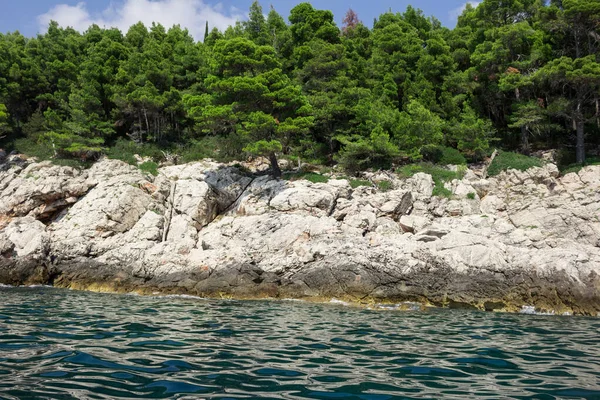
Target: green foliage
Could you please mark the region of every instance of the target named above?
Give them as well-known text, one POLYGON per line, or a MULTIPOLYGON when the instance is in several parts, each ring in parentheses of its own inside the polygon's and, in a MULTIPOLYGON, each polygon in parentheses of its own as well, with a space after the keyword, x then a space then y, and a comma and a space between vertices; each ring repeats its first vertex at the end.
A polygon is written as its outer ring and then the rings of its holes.
POLYGON ((472 192, 470 193, 468 193, 467 196, 468 199, 473 200, 476 198, 476 194, 472 192))
POLYGON ((532 167, 540 167, 544 164, 539 158, 531 157, 516 153, 503 151, 499 151, 497 156, 489 167, 488 172, 488 176, 496 176, 501 172, 510 169, 514 169, 524 171, 532 167))
POLYGON ((29 156, 35 157, 40 160, 50 160, 54 158, 54 153, 51 147, 41 144, 34 140, 27 138, 19 138, 14 141, 13 146, 15 151, 25 154, 29 156))
POLYGON ((460 115, 458 121, 451 125, 450 130, 452 139, 457 142, 457 148, 463 153, 468 155, 471 159, 478 160, 482 159, 489 150, 489 141, 493 138, 495 131, 491 122, 478 117, 472 108, 466 105, 460 115))
POLYGON ((558 165, 562 175, 565 175, 572 172, 577 173, 586 166, 593 165, 600 165, 600 157, 588 155, 587 154, 585 164, 573 163, 565 165, 558 165))
POLYGON ((148 161, 141 163, 138 167, 143 171, 151 174, 155 176, 159 175, 158 174, 158 164, 152 161, 148 161))
POLYGON ((288 180, 293 181, 303 179, 307 180, 313 183, 326 183, 330 180, 328 177, 318 173, 310 172, 301 172, 297 173, 284 173, 282 177, 284 180, 288 180))
POLYGON ((186 29, 137 23, 126 32, 93 25, 83 34, 52 22, 46 32, 30 39, 17 32, 0 35, 0 139, 51 159, 93 159, 103 152, 132 163, 134 153, 158 161, 163 150, 178 154, 183 162, 209 157, 225 162, 251 155, 269 157, 274 174, 278 174, 278 157, 333 165, 337 162, 351 174, 370 168, 390 168, 394 163, 425 160, 435 163, 464 165, 464 160, 479 161, 489 153, 491 142, 506 150, 555 148, 574 153, 573 160, 584 166, 587 145, 600 145, 596 124, 600 85, 600 6, 597 0, 523 0, 515 1, 482 0, 476 8, 468 4, 452 31, 409 5, 404 13, 383 12, 369 29, 353 11, 348 14, 341 32, 332 13, 305 2, 293 7, 287 20, 272 7, 267 14, 258 1, 252 1, 246 22, 238 22, 222 32, 207 25, 203 43, 196 42, 186 29))
POLYGON ((71 157, 76 158, 81 158, 82 160, 95 159, 99 157, 103 150, 102 146, 105 141, 101 138, 88 138, 67 132, 60 132, 49 131, 40 135, 38 142, 43 145, 51 149, 55 157, 67 158, 71 157))
POLYGON ((436 183, 432 192, 432 196, 440 197, 445 198, 450 198, 452 197, 452 193, 450 190, 446 189, 444 185, 437 182, 436 183))
POLYGON ((34 157, 40 161, 51 161, 54 165, 68 166, 76 168, 90 168, 93 160, 87 160, 79 158, 64 158, 60 156, 56 156, 51 147, 33 140, 26 138, 18 138, 8 145, 12 149, 20 153, 25 154, 29 156, 34 157))
POLYGON ((372 185, 372 183, 371 182, 367 180, 355 179, 349 179, 349 183, 352 188, 355 189, 361 186, 371 187, 372 185))
POLYGON ((397 172, 400 177, 407 178, 411 177, 417 173, 425 173, 431 175, 435 185, 433 192, 434 196, 450 198, 452 194, 449 190, 445 188, 444 183, 449 182, 455 179, 462 179, 466 170, 459 168, 456 172, 430 163, 419 163, 417 164, 411 164, 400 167, 397 172))
POLYGON ((243 150, 251 154, 259 156, 279 152, 282 150, 282 146, 280 142, 276 140, 268 141, 264 140, 260 140, 245 147, 243 150))
POLYGON ((354 136, 350 138, 342 136, 336 138, 343 144, 343 148, 339 153, 337 159, 341 166, 347 171, 351 173, 355 173, 366 168, 380 168, 389 169, 392 163, 399 155, 399 149, 390 140, 389 135, 383 131, 382 127, 378 127, 371 132, 370 138, 363 138, 358 136, 354 136))
POLYGON ((421 150, 421 154, 424 160, 435 164, 448 165, 466 165, 467 161, 463 155, 457 150, 453 148, 439 145, 426 145, 421 150))
POLYGON ((406 111, 401 113, 399 121, 399 134, 396 139, 402 152, 408 157, 413 160, 419 160, 421 157, 421 150, 424 146, 440 144, 443 139, 443 133, 442 131, 444 124, 441 118, 431 111, 418 101, 412 100, 406 105, 406 111))
POLYGON ((185 146, 179 153, 181 162, 186 163, 197 161, 207 158, 217 159, 221 145, 216 137, 207 137, 202 139, 192 141, 185 146))
POLYGON ((108 158, 120 160, 132 165, 138 165, 134 155, 138 155, 143 158, 149 157, 156 161, 163 159, 163 152, 155 144, 139 144, 127 139, 118 139, 113 145, 107 149, 106 154, 108 158))
POLYGON ((377 184, 378 189, 383 192, 386 192, 392 189, 392 183, 389 181, 378 181, 377 184))
POLYGON ((1 134, 7 131, 9 127, 8 125, 8 121, 9 115, 6 107, 4 104, 0 103, 0 134, 1 134))
POLYGON ((439 161, 439 164, 446 165, 466 165, 467 161, 463 155, 457 150, 453 148, 449 147, 443 147, 442 156, 439 161))

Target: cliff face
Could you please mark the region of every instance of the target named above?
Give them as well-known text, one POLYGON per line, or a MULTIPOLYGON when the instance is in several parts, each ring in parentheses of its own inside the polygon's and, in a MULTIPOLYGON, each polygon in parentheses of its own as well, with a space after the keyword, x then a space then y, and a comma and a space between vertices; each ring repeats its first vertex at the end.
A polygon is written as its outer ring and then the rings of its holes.
POLYGON ((514 170, 484 181, 469 171, 463 180, 451 182, 452 200, 432 197, 433 181, 429 175, 419 174, 405 181, 387 174, 373 175, 372 180, 389 180, 393 189, 383 192, 369 186, 352 189, 345 179, 316 184, 305 181, 290 182, 246 174, 235 168, 208 161, 162 168, 156 178, 120 161, 102 160, 86 171, 43 163, 29 163, 14 156, 0 167, 0 283, 16 285, 42 283, 78 289, 175 293, 211 296, 306 298, 341 298, 356 301, 413 301, 442 306, 472 306, 480 309, 517 311, 523 306, 536 306, 539 310, 597 315, 600 307, 600 167, 586 167, 579 173, 560 177, 554 164, 521 172, 514 170))

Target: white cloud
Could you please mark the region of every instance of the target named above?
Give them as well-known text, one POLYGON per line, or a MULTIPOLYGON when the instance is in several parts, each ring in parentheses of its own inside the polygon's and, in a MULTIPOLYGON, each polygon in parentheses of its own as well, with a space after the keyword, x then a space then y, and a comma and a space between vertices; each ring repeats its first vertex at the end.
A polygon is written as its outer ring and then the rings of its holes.
POLYGON ((475 8, 476 7, 482 2, 480 1, 467 1, 461 6, 450 11, 449 14, 449 18, 453 21, 457 21, 459 16, 462 14, 467 7, 467 5, 470 5, 475 8))
POLYGON ((88 10, 85 2, 81 2, 74 6, 63 4, 56 5, 47 12, 37 17, 38 23, 42 32, 46 30, 48 25, 51 20, 57 21, 61 26, 70 27, 83 32, 92 24, 96 24, 102 27, 116 27, 125 33, 131 25, 141 21, 147 26, 151 26, 152 22, 160 23, 168 29, 172 26, 178 24, 187 29, 196 40, 201 40, 204 34, 206 20, 208 21, 211 29, 215 27, 223 30, 237 21, 247 18, 245 14, 235 7, 225 9, 221 3, 210 5, 201 0, 125 0, 118 3, 111 3, 103 12, 96 14, 91 14, 88 10))

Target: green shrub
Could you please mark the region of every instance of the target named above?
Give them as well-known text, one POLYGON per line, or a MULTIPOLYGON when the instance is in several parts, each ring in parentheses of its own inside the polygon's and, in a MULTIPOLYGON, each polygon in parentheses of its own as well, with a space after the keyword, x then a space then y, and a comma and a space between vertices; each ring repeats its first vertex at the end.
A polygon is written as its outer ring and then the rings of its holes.
POLYGON ((152 161, 147 161, 139 165, 140 170, 147 172, 155 176, 159 175, 158 174, 158 164, 152 161))
POLYGON ((389 181, 380 181, 376 183, 380 191, 386 192, 392 189, 392 183, 389 181))
POLYGON ((420 153, 422 157, 423 161, 428 162, 435 163, 439 163, 443 155, 443 146, 439 145, 426 145, 421 148, 420 153))
POLYGON ((333 171, 331 167, 321 167, 319 170, 320 173, 323 174, 329 174, 333 171))
POLYGON ((439 181, 448 182, 454 179, 462 179, 462 175, 458 172, 452 171, 442 167, 434 165, 430 163, 420 163, 416 164, 410 164, 400 167, 396 172, 402 177, 407 178, 411 177, 417 173, 422 172, 431 175, 434 181, 439 180, 439 181))
POLYGON ((438 184, 436 181, 436 184, 432 192, 432 195, 435 196, 440 197, 449 198, 452 196, 452 192, 444 187, 443 184, 438 184))
POLYGON ((103 147, 104 139, 99 137, 84 137, 65 130, 57 132, 53 131, 48 131, 41 134, 37 140, 40 145, 51 148, 56 158, 89 159, 98 159, 105 150, 103 147))
POLYGON ((544 164, 540 159, 533 157, 526 156, 521 154, 510 152, 500 151, 489 167, 488 172, 488 176, 496 176, 502 171, 510 169, 514 169, 524 171, 532 167, 540 167, 544 164))
POLYGON ((45 145, 41 145, 35 141, 30 139, 25 138, 21 138, 14 141, 14 149, 18 152, 26 155, 35 157, 41 160, 51 160, 54 154, 53 151, 50 147, 45 145))
POLYGON ((55 165, 67 166, 75 168, 89 168, 94 163, 91 161, 83 160, 76 158, 71 158, 55 157, 52 148, 44 144, 40 144, 28 138, 15 139, 10 148, 22 154, 36 158, 40 161, 50 160, 55 165))
POLYGON ((239 160, 240 156, 244 153, 243 149, 247 142, 247 138, 242 137, 238 134, 231 134, 227 136, 207 136, 198 140, 194 140, 180 151, 180 160, 185 163, 210 158, 220 162, 229 162, 239 160))
POLYGON ((398 147, 392 142, 389 135, 379 126, 373 130, 368 138, 355 135, 350 137, 341 135, 335 138, 342 144, 342 148, 335 158, 343 169, 351 174, 371 168, 382 169, 387 169, 391 168, 393 162, 400 154, 398 147))
POLYGON ((182 150, 180 155, 180 159, 183 163, 187 163, 201 160, 207 158, 215 158, 216 152, 216 147, 214 143, 209 144, 209 140, 202 140, 200 141, 193 141, 182 150))
POLYGON ((456 149, 439 145, 426 145, 421 150, 421 155, 423 156, 423 160, 429 162, 436 164, 447 165, 466 165, 467 161, 465 157, 456 149))
POLYGON ((354 179, 350 179, 349 181, 350 185, 353 189, 355 189, 361 186, 372 186, 371 182, 367 180, 354 179))
POLYGON ((132 151, 128 150, 130 149, 116 148, 109 148, 106 154, 108 158, 120 160, 127 163, 131 165, 137 165, 136 159, 134 155, 139 153, 132 151))
POLYGON ((580 164, 574 163, 566 165, 562 165, 559 167, 562 175, 565 175, 572 172, 577 173, 584 167, 590 165, 600 165, 600 157, 594 156, 586 156, 586 160, 584 164, 580 164))
POLYGON ((284 173, 282 177, 284 180, 288 180, 293 181, 303 179, 307 180, 313 183, 327 183, 330 179, 326 176, 322 175, 318 173, 310 172, 301 172, 299 173, 284 173))
POLYGON ((443 165, 466 165, 467 161, 465 157, 456 149, 449 147, 443 147, 443 153, 439 163, 443 165))
POLYGON ((583 169, 584 165, 580 164, 572 164, 574 165, 570 165, 566 166, 560 170, 560 171, 563 176, 570 173, 578 173, 583 169))
POLYGON ((468 199, 474 200, 476 196, 475 197, 475 193, 471 192, 472 193, 468 193, 467 196, 468 199))
POLYGON ((134 156, 136 154, 144 158, 150 157, 155 161, 159 161, 163 158, 163 154, 161 150, 157 145, 148 143, 143 144, 139 144, 127 139, 120 138, 105 152, 108 158, 120 160, 132 165, 137 165, 137 162, 134 156))

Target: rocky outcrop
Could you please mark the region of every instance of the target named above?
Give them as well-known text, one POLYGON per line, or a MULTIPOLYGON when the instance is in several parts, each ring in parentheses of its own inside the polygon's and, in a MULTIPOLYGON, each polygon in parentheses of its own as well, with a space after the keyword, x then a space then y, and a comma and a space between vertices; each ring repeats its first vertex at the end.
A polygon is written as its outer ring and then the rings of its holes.
POLYGON ((446 184, 453 194, 450 199, 432 196, 434 185, 431 176, 421 173, 404 180, 386 172, 367 176, 373 182, 388 180, 389 191, 378 190, 377 186, 352 188, 347 180, 331 178, 328 183, 275 180, 266 175, 247 174, 236 168, 208 161, 162 168, 156 178, 120 161, 104 159, 85 171, 10 158, 0 168, 0 283, 17 284, 46 283, 62 287, 93 290, 182 293, 204 296, 268 297, 320 299, 335 297, 362 303, 414 301, 439 306, 515 311, 524 306, 534 306, 541 310, 596 315, 600 310, 600 167, 586 167, 579 173, 561 177, 553 164, 523 172, 512 170, 484 181, 468 170, 464 178, 446 184))

